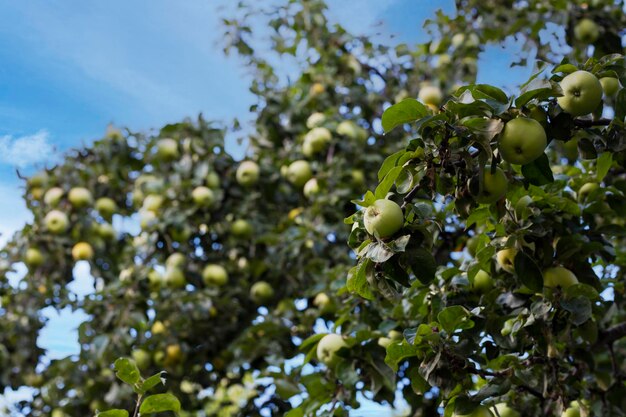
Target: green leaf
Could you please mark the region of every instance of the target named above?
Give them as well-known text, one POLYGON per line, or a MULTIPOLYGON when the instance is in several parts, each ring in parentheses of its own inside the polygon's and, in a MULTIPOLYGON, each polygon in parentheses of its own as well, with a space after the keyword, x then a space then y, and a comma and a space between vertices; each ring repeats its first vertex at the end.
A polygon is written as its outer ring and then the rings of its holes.
POLYGON ((384 180, 380 182, 375 191, 375 198, 380 199, 385 198, 387 194, 391 189, 403 168, 402 166, 398 166, 391 169, 384 178, 384 180))
POLYGON ((573 324, 580 325, 584 323, 591 318, 592 314, 592 308, 590 300, 584 296, 577 296, 575 297, 561 300, 560 304, 562 308, 571 313, 570 318, 573 324))
POLYGON ((372 192, 368 190, 365 194, 362 200, 352 200, 351 202, 362 207, 367 207, 371 205, 376 201, 376 197, 375 196, 372 192))
POLYGON ((407 152, 403 149, 389 156, 385 159, 378 172, 378 181, 382 181, 382 180, 387 174, 391 169, 399 165, 398 163, 402 156, 407 152))
POLYGON ((613 159, 611 152, 604 152, 598 156, 596 164, 596 177, 598 181, 602 181, 608 172, 612 164, 613 159))
POLYGON ((428 109, 416 99, 408 98, 398 103, 393 105, 385 110, 382 116, 382 126, 386 134, 401 124, 412 122, 429 115, 428 109))
POLYGON ((562 95, 560 87, 556 84, 544 79, 535 78, 521 90, 522 94, 514 101, 517 108, 522 107, 532 100, 535 99, 540 101, 548 99, 557 95, 562 95))
POLYGON ((438 314, 437 319, 443 328, 448 334, 452 334, 457 330, 462 330, 474 327, 474 323, 470 318, 470 312, 462 306, 456 305, 444 309, 438 314))
POLYGON ((410 266, 412 271, 418 280, 423 284, 428 284, 434 280, 437 268, 437 264, 435 259, 431 252, 422 247, 418 248, 407 252, 410 266))
POLYGON ((136 384, 140 379, 140 373, 134 361, 127 358, 120 358, 115 361, 114 366, 116 372, 116 376, 121 380, 130 385, 136 384))
POLYGON ((129 415, 128 411, 120 409, 113 409, 106 411, 102 412, 98 412, 96 416, 99 417, 128 417, 129 415))
POLYGON ((491 140, 503 130, 504 124, 501 119, 492 119, 480 117, 476 117, 474 118, 470 118, 463 120, 462 124, 467 127, 475 134, 481 137, 487 142, 491 141, 491 140))
POLYGON ((521 282, 533 291, 541 291, 543 288, 543 276, 541 270, 532 258, 523 251, 519 251, 516 255, 514 262, 515 271, 521 282))
POLYGON ((166 393, 164 394, 157 394, 146 397, 142 403, 140 407, 140 412, 142 415, 167 411, 172 411, 177 413, 181 410, 181 405, 179 401, 175 396, 171 394, 166 393))
POLYGON ((618 93, 616 98, 615 107, 615 117, 617 120, 624 121, 626 114, 626 88, 622 88, 618 93))
POLYGON ((367 275, 369 271, 373 267, 373 263, 368 259, 364 259, 355 267, 349 271, 346 285, 349 291, 354 292, 366 299, 372 300, 374 296, 367 279, 367 275))
POLYGON ((144 393, 148 391, 153 388, 160 383, 165 384, 165 379, 161 376, 165 373, 163 371, 153 375, 142 382, 139 388, 140 393, 144 393))
POLYGON ((306 350, 309 347, 315 344, 325 336, 325 334, 314 334, 303 341, 299 348, 302 351, 306 350))
POLYGON ((417 348, 409 344, 404 340, 401 342, 397 342, 390 344, 387 348, 386 352, 385 363, 395 371, 399 370, 398 369, 398 364, 403 360, 407 358, 415 356, 417 353, 417 348))
POLYGON ((531 184, 539 186, 548 184, 554 182, 554 179, 547 155, 545 153, 529 164, 523 165, 522 168, 522 173, 524 176, 531 184))
POLYGON ((304 417, 304 411, 300 408, 294 408, 286 413, 284 416, 285 417, 304 417))
POLYGON ((489 99, 494 100, 500 103, 504 104, 508 103, 508 98, 506 94, 500 89, 496 87, 486 84, 478 84, 474 86, 473 91, 472 91, 474 98, 479 99, 489 99))

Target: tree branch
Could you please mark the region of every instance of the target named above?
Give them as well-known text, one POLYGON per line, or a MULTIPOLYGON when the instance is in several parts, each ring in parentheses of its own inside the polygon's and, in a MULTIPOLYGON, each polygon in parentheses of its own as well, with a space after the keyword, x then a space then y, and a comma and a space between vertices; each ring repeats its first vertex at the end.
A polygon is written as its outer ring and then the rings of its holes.
POLYGON ((602 332, 596 344, 597 345, 609 345, 621 338, 626 337, 626 322, 612 326, 602 332))
POLYGON ((610 119, 588 120, 576 120, 578 119, 574 120, 574 125, 580 127, 606 126, 608 125, 613 121, 610 119))

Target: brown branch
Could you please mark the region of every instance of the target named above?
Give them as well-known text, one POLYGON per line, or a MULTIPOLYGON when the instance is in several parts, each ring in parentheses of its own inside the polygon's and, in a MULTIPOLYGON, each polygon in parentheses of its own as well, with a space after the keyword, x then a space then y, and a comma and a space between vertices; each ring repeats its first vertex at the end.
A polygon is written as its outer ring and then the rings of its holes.
POLYGON ((404 197, 403 199, 403 203, 401 206, 402 209, 406 208, 407 204, 411 201, 419 189, 420 184, 419 183, 412 188, 404 197))
POLYGON ((626 322, 612 326, 601 332, 600 337, 595 345, 609 345, 621 338, 626 337, 626 322))
POLYGON ((574 120, 574 125, 581 127, 605 126, 609 125, 612 121, 611 119, 588 120, 579 120, 578 119, 574 120))

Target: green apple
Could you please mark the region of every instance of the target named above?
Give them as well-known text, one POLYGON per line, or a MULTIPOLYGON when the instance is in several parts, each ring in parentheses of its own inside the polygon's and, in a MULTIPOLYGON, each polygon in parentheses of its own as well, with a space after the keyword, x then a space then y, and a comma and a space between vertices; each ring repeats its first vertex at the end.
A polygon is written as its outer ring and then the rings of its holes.
POLYGON ((475 33, 470 33, 467 38, 467 39, 465 43, 465 46, 474 48, 479 46, 481 41, 480 40, 479 36, 475 33))
POLYGON ((312 178, 306 182, 303 188, 303 192, 306 197, 310 199, 313 199, 316 195, 320 193, 320 188, 318 182, 316 178, 312 178))
POLYGON ((117 210, 117 206, 114 200, 107 197, 103 197, 96 200, 95 205, 96 209, 103 218, 110 219, 117 210))
POLYGON ((494 174, 491 173, 491 165, 485 165, 482 178, 482 189, 475 198, 476 202, 483 204, 491 204, 501 199, 506 194, 508 186, 508 179, 502 170, 498 166, 494 174))
POLYGON ((498 251, 496 255, 496 259, 498 264, 503 270, 512 274, 515 272, 515 266, 514 261, 518 251, 516 248, 506 248, 498 251))
POLYGON ((64 194, 64 192, 62 188, 58 187, 53 187, 48 190, 44 195, 44 203, 49 206, 54 207, 58 205, 62 198, 64 194))
POLYGON ((495 405, 495 409, 497 410, 499 416, 502 417, 521 417, 520 413, 514 409, 510 408, 506 403, 499 403, 495 405))
POLYGON ((69 191, 68 198, 73 207, 82 208, 87 206, 91 204, 93 200, 91 192, 87 189, 83 187, 74 187, 69 191))
POLYGON ((310 95, 315 96, 319 95, 325 92, 326 88, 322 83, 317 82, 313 84, 312 84, 309 91, 310 95))
POLYGON ((600 188, 599 184, 598 184, 594 182, 589 182, 581 186, 577 194, 578 200, 580 202, 584 202, 587 200, 588 196, 596 192, 600 188))
POLYGON ((351 180, 352 184, 359 187, 364 185, 365 183, 365 175, 363 171, 364 170, 357 169, 353 169, 351 172, 351 180))
POLYGON ((150 212, 157 213, 161 207, 165 199, 161 195, 150 194, 144 198, 142 206, 143 210, 149 211, 150 212))
POLYGON ((306 124, 307 128, 312 129, 321 125, 325 122, 326 118, 324 114, 319 112, 315 112, 310 115, 307 119, 306 124))
POLYGON ((152 269, 151 269, 148 273, 147 277, 149 282, 152 287, 157 287, 157 288, 164 284, 164 279, 162 274, 156 270, 152 269))
POLYGON ((151 327, 151 331, 152 335, 163 334, 167 331, 167 329, 165 325, 162 321, 155 321, 151 327))
POLYGON ((169 138, 161 139, 156 144, 157 148, 156 153, 157 157, 161 160, 170 161, 178 158, 179 156, 178 144, 176 140, 169 138))
POLYGON ((446 67, 450 66, 452 63, 452 58, 447 54, 442 54, 438 56, 436 66, 437 64, 437 68, 446 67))
POLYGON ((236 179, 239 184, 245 187, 251 186, 257 183, 260 175, 260 169, 257 163, 253 161, 243 161, 239 166, 236 172, 236 179))
POLYGON ((242 219, 236 219, 231 225, 230 230, 234 237, 243 238, 247 238, 251 236, 253 232, 253 228, 251 224, 247 221, 242 219))
POLYGON ((30 268, 36 268, 44 263, 45 259, 43 255, 39 249, 35 248, 27 248, 24 259, 25 264, 30 268))
POLYGON ((95 226, 95 230, 98 236, 106 240, 110 240, 116 237, 116 232, 112 225, 108 223, 101 223, 103 224, 98 224, 95 226))
POLYGON ((384 239, 393 235, 401 229, 404 223, 404 215, 400 206, 393 201, 386 199, 378 199, 371 205, 365 209, 363 222, 364 226, 368 233, 378 238, 384 239))
POLYGON ((221 286, 225 285, 228 281, 228 274, 226 270, 223 266, 215 264, 210 264, 205 266, 203 270, 202 275, 204 283, 208 286, 221 286))
POLYGON ((463 33, 457 33, 452 37, 451 42, 451 43, 454 48, 458 48, 464 44, 465 42, 465 34, 463 33))
POLYGON ((377 344, 382 347, 386 349, 391 345, 393 341, 388 337, 379 337, 377 341, 377 344))
POLYGON ((287 180, 295 186, 298 187, 302 187, 308 180, 312 178, 313 174, 312 170, 309 163, 304 160, 298 160, 291 163, 288 168, 287 173, 287 180))
POLYGON ((481 405, 476 408, 469 414, 457 414, 456 411, 453 415, 453 417, 494 417, 493 413, 486 407, 481 405))
POLYGON ((212 206, 215 201, 215 196, 213 192, 210 188, 203 186, 199 186, 194 188, 192 192, 192 198, 195 204, 199 207, 208 208, 212 206))
POLYGON ((440 88, 435 86, 430 86, 426 85, 421 88, 418 95, 418 99, 425 104, 429 104, 433 105, 438 106, 440 105, 443 99, 443 94, 440 88))
POLYGON ((543 273, 544 287, 551 288, 561 287, 561 288, 565 289, 573 285, 578 283, 578 279, 573 272, 563 267, 552 267, 544 270, 543 273))
POLYGON ((183 272, 180 268, 176 267, 172 267, 170 268, 166 268, 163 278, 165 283, 168 287, 175 288, 183 288, 186 284, 186 280, 183 272))
POLYGON ((258 304, 264 303, 272 299, 274 295, 274 291, 270 284, 264 281, 260 281, 253 284, 250 290, 250 296, 253 301, 258 304))
POLYGON ((39 172, 28 178, 27 183, 29 187, 34 188, 40 188, 45 186, 48 180, 48 176, 46 172, 39 172))
POLYGON ((477 247, 479 242, 478 241, 478 236, 472 236, 467 240, 466 245, 467 250, 469 254, 473 257, 476 255, 477 247))
POLYGON ((366 130, 351 120, 344 120, 337 126, 336 131, 339 135, 345 136, 353 140, 366 141, 368 134, 366 130))
POLYGON ((66 214, 58 210, 52 210, 45 216, 44 221, 46 227, 51 233, 55 234, 59 234, 63 233, 68 229, 69 225, 69 220, 66 214))
POLYGON ((150 365, 152 359, 150 354, 146 350, 142 349, 136 349, 131 352, 131 356, 140 370, 146 370, 150 365))
POLYGON ((337 353, 340 349, 348 346, 344 339, 341 335, 331 333, 322 337, 318 343, 316 352, 319 360, 326 365, 331 368, 335 367, 342 359, 337 353))
POLYGON ((331 298, 325 293, 321 292, 316 295, 313 300, 313 305, 319 309, 321 314, 332 314, 335 310, 335 305, 331 298))
POLYGON ((216 189, 220 187, 220 178, 218 174, 214 171, 212 171, 207 174, 206 181, 207 186, 211 188, 212 189, 216 189))
POLYGON ((603 90, 604 94, 609 97, 616 95, 620 88, 620 83, 618 79, 613 77, 604 77, 599 79, 601 85, 603 90))
POLYGON ((583 18, 575 25, 574 30, 574 35, 576 39, 582 42, 587 44, 591 44, 595 42, 598 38, 600 33, 600 29, 598 25, 592 20, 588 18, 583 18))
POLYGON ((68 417, 68 413, 67 415, 62 409, 58 408, 54 408, 51 413, 50 416, 51 417, 68 417))
POLYGON ((39 187, 35 187, 30 189, 30 194, 31 194, 33 199, 35 200, 39 200, 43 197, 44 193, 44 192, 43 188, 39 187))
POLYGON ((139 214, 140 222, 140 226, 142 230, 149 230, 155 225, 158 223, 158 219, 156 215, 153 211, 141 210, 140 210, 139 214))
POLYGON ((164 365, 168 367, 175 366, 183 361, 183 352, 181 346, 178 344, 173 344, 166 346, 165 354, 164 365))
POLYGON ((548 115, 545 109, 538 105, 533 107, 530 111, 529 116, 533 119, 540 123, 544 128, 547 126, 548 122, 548 115))
POLYGON ((94 254, 93 248, 89 243, 85 242, 79 242, 74 245, 71 252, 73 257, 74 261, 87 260, 93 258, 94 254))
POLYGON ((498 147, 500 154, 505 161, 513 164, 524 165, 533 161, 543 154, 547 144, 547 136, 545 130, 539 122, 531 118, 519 117, 506 123, 498 142, 498 147))
POLYGON ((590 72, 579 70, 568 75, 559 83, 563 92, 563 96, 557 98, 558 105, 566 112, 575 117, 586 115, 594 111, 601 104, 603 90, 599 80, 590 72))
POLYGON ((486 292, 493 287, 493 281, 491 275, 487 272, 483 270, 479 270, 474 277, 472 288, 475 291, 482 293, 486 292))
POLYGON ((574 137, 567 141, 563 143, 562 147, 562 151, 563 155, 567 158, 570 163, 576 161, 578 157, 579 153, 578 148, 578 138, 574 137))
POLYGON ((168 256, 165 263, 166 268, 181 268, 185 265, 186 261, 186 259, 185 255, 179 252, 175 252, 168 256))
POLYGON ((561 415, 561 417, 581 417, 581 412, 579 403, 577 401, 573 401, 567 409, 565 409, 561 415))
POLYGON ((305 135, 302 148, 304 156, 310 157, 317 153, 324 151, 332 138, 332 134, 327 128, 321 127, 314 128, 305 135))

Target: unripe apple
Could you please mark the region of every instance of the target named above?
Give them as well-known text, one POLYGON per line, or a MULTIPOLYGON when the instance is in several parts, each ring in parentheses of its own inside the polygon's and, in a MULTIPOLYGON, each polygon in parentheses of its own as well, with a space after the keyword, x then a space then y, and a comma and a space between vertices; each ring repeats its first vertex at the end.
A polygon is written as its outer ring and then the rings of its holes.
POLYGON ((36 268, 44 263, 45 260, 43 255, 39 249, 35 248, 28 248, 25 255, 24 260, 25 264, 30 268, 36 268))
POLYGON ((262 304, 272 299, 274 295, 274 291, 270 284, 264 281, 260 281, 253 284, 250 290, 250 296, 253 301, 258 304, 262 304))
POLYGON ((223 266, 215 264, 210 264, 205 266, 203 270, 202 275, 204 283, 208 286, 221 286, 225 285, 228 281, 228 274, 226 270, 223 266))
POLYGON ((62 409, 58 408, 54 408, 51 413, 50 416, 51 417, 68 417, 68 416, 62 409))
POLYGON ((539 122, 531 118, 518 117, 506 123, 498 142, 498 148, 503 159, 508 162, 513 164, 524 165, 533 161, 543 154, 547 144, 547 136, 544 129, 539 122))
POLYGON ((573 272, 563 267, 552 267, 544 270, 543 273, 544 287, 551 288, 561 287, 561 288, 565 289, 573 285, 578 283, 578 279, 573 272))
POLYGON ((54 207, 58 205, 62 198, 64 193, 63 189, 59 187, 55 187, 51 188, 45 193, 44 198, 44 203, 49 206, 54 207))
POLYGON ((166 268, 164 275, 164 281, 167 286, 171 288, 183 288, 186 284, 186 280, 183 271, 179 268, 173 267, 171 268, 166 268))
POLYGON ((117 210, 117 206, 114 200, 106 197, 103 197, 96 200, 95 205, 96 209, 102 217, 106 219, 110 219, 117 210))
POLYGON ((260 169, 257 163, 253 161, 243 161, 239 166, 236 172, 236 179, 239 184, 245 187, 251 186, 257 183, 260 175, 260 169))
POLYGON ((179 157, 178 144, 176 140, 169 138, 160 139, 157 143, 157 148, 156 155, 160 160, 169 161, 173 160, 179 157))
POLYGON ((495 405, 496 410, 498 411, 498 415, 501 417, 521 417, 520 413, 517 411, 511 408, 505 403, 499 403, 495 405))
POLYGON ((598 25, 592 20, 588 18, 583 18, 575 25, 574 30, 574 34, 576 39, 582 42, 587 44, 591 44, 595 42, 598 38, 600 33, 600 29, 598 25))
POLYGON ((457 33, 452 37, 451 42, 452 46, 455 48, 457 48, 463 45, 465 41, 465 34, 461 33, 457 33))
POLYGON ((167 345, 165 353, 164 365, 168 367, 174 366, 180 363, 183 359, 183 352, 181 346, 178 344, 167 345))
POLYGON ((599 79, 601 85, 605 95, 609 97, 616 95, 620 88, 620 83, 618 79, 613 77, 604 77, 599 79))
POLYGON ((479 242, 478 241, 478 236, 472 236, 467 240, 466 244, 466 248, 469 254, 473 257, 476 255, 477 247, 479 242))
POLYGON ((501 268, 507 272, 512 274, 515 272, 515 268, 514 261, 518 251, 516 248, 507 248, 497 252, 496 257, 498 263, 501 268))
POLYGON ((320 193, 320 188, 318 182, 316 178, 312 178, 306 182, 303 188, 303 192, 306 197, 310 199, 314 198, 316 195, 320 193))
POLYGON ((449 54, 443 54, 438 56, 437 62, 436 64, 437 68, 447 67, 451 65, 452 64, 452 60, 449 54))
POLYGON ((562 148, 563 152, 563 155, 567 158, 569 162, 573 162, 577 159, 579 154, 578 147, 578 138, 573 137, 569 140, 563 144, 562 148))
POLYGON ((563 411, 561 417, 581 417, 581 412, 579 403, 577 401, 573 401, 567 409, 563 411))
POLYGON ((557 98, 558 105, 566 112, 575 117, 586 115, 594 111, 600 105, 602 98, 602 86, 596 76, 589 72, 580 70, 572 73, 563 78, 560 85, 564 95, 557 98))
POLYGON ((470 33, 467 38, 465 45, 468 47, 474 47, 472 48, 478 47, 480 43, 480 39, 478 35, 475 33, 470 33))
POLYGON ((234 237, 243 238, 247 238, 251 236, 253 232, 253 228, 251 224, 247 221, 242 219, 236 219, 231 225, 230 230, 234 237))
POLYGON ((316 96, 325 92, 325 88, 326 89, 324 85, 318 82, 316 83, 314 83, 310 88, 310 95, 315 96, 316 96))
POLYGON ((214 171, 212 171, 207 174, 206 181, 207 186, 211 188, 212 189, 216 189, 220 187, 220 178, 218 174, 214 171))
POLYGON ((308 180, 312 178, 313 174, 310 164, 306 161, 302 160, 298 160, 293 162, 289 165, 287 173, 287 180, 297 187, 302 187, 308 180))
POLYGON ((593 182, 589 182, 581 186, 577 194, 578 200, 580 202, 584 202, 586 201, 588 196, 597 191, 600 187, 597 183, 593 182))
POLYGON ((440 105, 443 99, 443 94, 440 88, 435 86, 423 86, 420 90, 417 98, 425 104, 431 104, 436 106, 440 105))
POLYGON ((164 279, 161 273, 156 270, 152 269, 148 272, 148 273, 147 277, 150 285, 157 288, 164 284, 164 279))
POLYGON ((486 407, 481 405, 476 408, 469 414, 464 414, 462 415, 455 412, 452 417, 494 417, 493 413, 486 407))
POLYGON ((400 206, 396 203, 390 200, 384 199, 378 199, 370 206, 365 209, 364 218, 364 226, 368 233, 378 238, 384 239, 393 235, 401 229, 404 223, 404 215, 400 206))
POLYGON ((152 335, 162 334, 166 332, 166 327, 163 322, 159 321, 155 321, 151 328, 151 331, 152 335))
POLYGON ((103 223, 101 224, 97 224, 95 228, 95 230, 98 236, 106 240, 110 240, 117 236, 115 230, 111 224, 107 223, 103 223))
POLYGON ((141 370, 146 370, 150 366, 151 360, 151 356, 146 350, 142 349, 136 349, 132 351, 131 355, 137 366, 141 370))
POLYGON ((404 338, 403 334, 399 331, 395 330, 391 330, 390 332, 389 330, 388 337, 393 341, 398 341, 403 339, 404 338))
POLYGON ((474 277, 472 288, 475 291, 482 293, 486 292, 493 287, 493 281, 491 275, 487 272, 483 270, 479 270, 474 277))
POLYGON ((68 199, 72 205, 77 208, 82 208, 87 206, 91 204, 93 200, 91 192, 87 189, 83 187, 75 187, 70 190, 68 195, 68 199))
POLYGON ((475 198, 476 202, 483 204, 491 204, 501 199, 506 194, 508 186, 508 179, 502 170, 498 166, 494 174, 491 173, 491 165, 486 165, 483 170, 482 185, 482 190, 475 198))
POLYGON ((175 252, 171 254, 170 254, 166 260, 165 264, 167 269, 168 268, 181 268, 185 265, 186 261, 186 256, 179 252, 175 252))
POLYGON ((361 186, 365 184, 365 175, 363 171, 359 169, 355 169, 351 171, 351 181, 353 185, 357 186, 361 186))
POLYGON ((337 353, 341 348, 349 347, 341 335, 330 333, 321 338, 317 346, 317 356, 320 361, 331 368, 335 367, 342 359, 337 353))
POLYGON ((45 186, 48 180, 48 176, 46 172, 39 172, 28 178, 27 183, 30 188, 34 188, 36 187, 40 188, 45 186))
POLYGON ((353 140, 366 141, 368 134, 366 130, 351 120, 344 120, 337 126, 336 131, 339 134, 347 137, 353 140))
POLYGON ((52 210, 45 216, 44 221, 46 227, 51 233, 56 234, 60 234, 64 232, 68 229, 69 224, 69 220, 66 214, 58 210, 52 210))
POLYGON ((319 309, 321 314, 329 314, 334 312, 335 306, 331 298, 326 294, 326 293, 322 292, 317 294, 313 300, 313 305, 319 309))
POLYGON ((92 247, 89 243, 85 242, 79 242, 73 246, 72 251, 72 256, 75 261, 85 260, 89 260, 94 257, 94 252, 92 247))
POLYGON ((140 226, 142 230, 150 230, 157 222, 158 224, 158 219, 156 215, 153 211, 142 210, 139 212, 140 222, 140 226))
POLYGON ((155 213, 160 209, 164 201, 163 197, 159 195, 149 194, 151 195, 146 196, 143 202, 142 206, 143 210, 146 210, 155 213))
POLYGON ((305 135, 303 145, 303 153, 307 156, 311 156, 324 150, 332 139, 332 134, 327 128, 323 127, 316 127, 311 130, 305 135))
POLYGON ((192 198, 195 204, 200 207, 207 208, 212 206, 215 201, 215 196, 213 192, 210 188, 203 186, 199 186, 194 188, 192 192, 192 198))
POLYGON ((311 129, 315 127, 319 126, 325 122, 326 118, 324 114, 319 112, 315 112, 310 115, 307 120, 306 123, 307 128, 311 129))
POLYGON ((43 197, 44 193, 44 189, 40 187, 35 187, 30 189, 30 193, 33 199, 35 200, 39 200, 43 197))
POLYGON ((543 107, 537 105, 532 108, 529 115, 530 117, 540 123, 544 128, 547 126, 548 122, 548 116, 547 112, 543 109, 543 107))
POLYGON ((386 349, 390 346, 393 341, 390 338, 386 337, 379 337, 377 343, 377 344, 385 349, 386 349))

